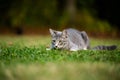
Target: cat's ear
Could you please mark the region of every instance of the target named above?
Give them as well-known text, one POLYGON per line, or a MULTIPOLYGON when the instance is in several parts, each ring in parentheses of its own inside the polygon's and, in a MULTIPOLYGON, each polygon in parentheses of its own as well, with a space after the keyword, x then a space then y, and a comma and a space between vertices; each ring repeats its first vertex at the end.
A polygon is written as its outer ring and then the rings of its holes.
POLYGON ((62 37, 67 38, 67 31, 65 30, 63 30, 62 35, 62 37))
POLYGON ((51 36, 55 36, 57 33, 55 30, 51 29, 49 29, 51 36))

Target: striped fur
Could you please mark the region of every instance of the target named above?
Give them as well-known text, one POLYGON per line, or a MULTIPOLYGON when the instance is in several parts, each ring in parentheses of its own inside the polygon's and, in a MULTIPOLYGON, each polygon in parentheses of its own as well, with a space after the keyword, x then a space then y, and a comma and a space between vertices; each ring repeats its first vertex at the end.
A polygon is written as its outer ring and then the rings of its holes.
POLYGON ((49 30, 51 34, 52 38, 51 47, 51 49, 64 49, 72 51, 83 50, 91 49, 92 50, 112 50, 116 49, 116 46, 115 45, 109 46, 104 46, 104 45, 93 47, 95 48, 90 48, 90 44, 89 41, 90 43, 88 36, 85 31, 79 31, 75 29, 69 28, 70 29, 65 29, 62 31, 58 31, 50 29, 49 30))
POLYGON ((108 46, 100 45, 102 46, 97 46, 91 49, 94 50, 113 50, 117 48, 117 46, 115 45, 108 46))

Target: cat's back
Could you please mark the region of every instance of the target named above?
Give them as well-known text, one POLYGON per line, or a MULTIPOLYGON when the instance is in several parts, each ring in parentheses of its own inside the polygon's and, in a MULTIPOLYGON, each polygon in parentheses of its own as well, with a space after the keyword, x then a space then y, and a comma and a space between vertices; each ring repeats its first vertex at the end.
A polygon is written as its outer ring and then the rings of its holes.
POLYGON ((80 44, 84 42, 81 36, 81 32, 77 30, 72 28, 67 28, 69 29, 66 29, 68 36, 71 41, 76 44, 80 44))
POLYGON ((77 30, 72 28, 67 28, 69 29, 66 29, 68 35, 71 36, 77 36, 81 35, 81 32, 77 30))

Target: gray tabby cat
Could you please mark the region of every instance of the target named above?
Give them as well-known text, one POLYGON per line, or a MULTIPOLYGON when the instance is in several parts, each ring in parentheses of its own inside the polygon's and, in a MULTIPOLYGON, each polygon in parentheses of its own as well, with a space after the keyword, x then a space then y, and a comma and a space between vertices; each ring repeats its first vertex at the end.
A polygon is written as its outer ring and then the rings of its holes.
MULTIPOLYGON (((68 50, 72 51, 85 50, 90 49, 90 45, 89 41, 90 43, 88 36, 85 31, 81 31, 81 32, 75 29, 69 28, 70 29, 65 29, 61 32, 62 31, 58 31, 50 29, 49 30, 51 34, 52 38, 51 46, 50 49, 57 49, 68 50)), ((95 50, 112 50, 116 49, 116 46, 114 45, 112 46, 98 46, 91 49, 95 50)))

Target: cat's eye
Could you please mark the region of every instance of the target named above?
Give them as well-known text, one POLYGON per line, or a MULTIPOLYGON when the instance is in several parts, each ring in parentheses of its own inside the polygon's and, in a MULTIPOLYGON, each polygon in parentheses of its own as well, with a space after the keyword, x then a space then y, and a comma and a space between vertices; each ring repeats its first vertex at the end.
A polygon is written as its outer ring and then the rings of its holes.
POLYGON ((61 43, 63 41, 60 40, 59 42, 61 43))
POLYGON ((53 40, 51 41, 55 42, 57 41, 53 40))

